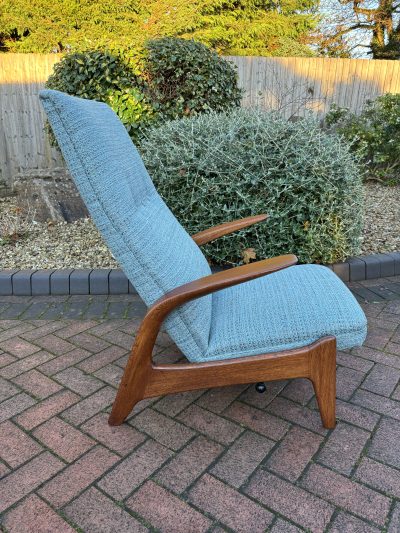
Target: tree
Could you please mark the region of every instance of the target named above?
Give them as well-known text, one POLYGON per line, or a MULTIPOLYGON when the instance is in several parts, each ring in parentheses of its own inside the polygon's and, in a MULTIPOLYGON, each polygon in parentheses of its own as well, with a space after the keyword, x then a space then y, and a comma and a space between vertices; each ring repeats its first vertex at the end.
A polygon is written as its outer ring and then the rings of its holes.
POLYGON ((0 7, 0 41, 3 51, 24 52, 61 52, 71 49, 85 49, 97 47, 107 47, 113 43, 122 47, 130 46, 138 40, 133 29, 139 20, 139 12, 136 0, 25 0, 1 0, 0 7))
POLYGON ((323 54, 339 57, 361 56, 366 54, 375 59, 400 59, 400 4, 395 0, 327 0, 325 12, 318 44, 319 51, 323 54))
POLYGON ((178 36, 197 40, 224 54, 250 55, 313 55, 308 45, 310 35, 316 27, 316 12, 318 0, 120 0, 14 0, 2 0, 0 7, 0 48, 4 51, 35 52, 57 52, 95 48, 124 49, 141 46, 147 39, 168 36, 178 36))

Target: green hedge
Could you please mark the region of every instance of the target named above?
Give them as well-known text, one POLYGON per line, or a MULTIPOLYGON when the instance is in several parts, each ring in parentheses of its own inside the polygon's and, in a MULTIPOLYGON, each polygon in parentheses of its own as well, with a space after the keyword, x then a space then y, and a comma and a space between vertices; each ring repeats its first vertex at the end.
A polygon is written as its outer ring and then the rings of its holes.
POLYGON ((143 65, 143 76, 146 81, 146 92, 162 114, 163 119, 174 119, 186 116, 191 116, 210 111, 226 111, 233 107, 240 106, 242 91, 238 88, 236 71, 232 64, 220 57, 217 53, 201 43, 191 40, 172 38, 163 38, 150 41, 146 44, 143 65))
POLYGON ((364 175, 366 179, 374 179, 390 185, 396 185, 400 183, 400 95, 388 93, 378 97, 373 101, 367 101, 361 113, 357 115, 344 108, 333 105, 326 117, 325 122, 330 129, 344 136, 351 144, 352 150, 358 153, 364 162, 366 171, 364 175))
POLYGON ((296 253, 302 262, 328 263, 343 260, 350 255, 358 253, 362 228, 363 187, 358 165, 346 142, 338 136, 325 134, 311 117, 294 122, 287 121, 276 114, 254 110, 237 109, 229 113, 201 115, 197 117, 168 122, 159 128, 151 128, 141 144, 141 151, 146 165, 159 191, 171 209, 190 234, 223 222, 266 212, 270 216, 267 222, 216 241, 206 247, 206 252, 213 264, 236 264, 242 261, 246 249, 253 248, 257 259, 288 253, 296 253))
POLYGON ((110 105, 118 115, 134 140, 138 140, 149 125, 186 116, 192 116, 211 111, 224 111, 240 105, 242 92, 237 85, 237 74, 234 66, 201 43, 177 38, 163 38, 148 41, 143 49, 133 49, 124 51, 123 55, 118 56, 106 51, 97 50, 67 54, 54 66, 54 70, 46 84, 47 88, 59 90, 75 96, 102 101, 110 105))

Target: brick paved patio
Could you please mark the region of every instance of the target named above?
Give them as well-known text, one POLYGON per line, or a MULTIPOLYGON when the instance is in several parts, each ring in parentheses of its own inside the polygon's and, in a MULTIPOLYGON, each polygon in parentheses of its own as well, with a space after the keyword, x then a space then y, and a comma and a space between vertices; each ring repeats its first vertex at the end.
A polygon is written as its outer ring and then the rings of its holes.
MULTIPOLYGON (((265 531, 292 533, 299 531, 358 532, 400 532, 400 279, 390 279, 351 285, 369 317, 369 337, 364 347, 348 353, 338 353, 338 425, 332 432, 322 429, 311 387, 305 380, 269 383, 265 395, 256 394, 253 385, 186 393, 140 403, 125 425, 110 429, 106 420, 134 333, 144 309, 137 297, 0 297, 0 478, 0 508, 3 530, 14 533, 123 532, 161 531, 169 533, 184 533, 236 531, 250 533, 265 531)), ((158 340, 156 358, 172 362, 179 358, 165 335, 158 340)))

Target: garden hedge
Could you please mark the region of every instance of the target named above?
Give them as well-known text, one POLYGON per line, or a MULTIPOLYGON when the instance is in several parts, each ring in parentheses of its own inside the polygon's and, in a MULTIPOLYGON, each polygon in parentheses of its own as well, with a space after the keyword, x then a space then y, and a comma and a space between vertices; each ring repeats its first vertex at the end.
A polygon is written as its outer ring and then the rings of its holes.
POLYGON ((151 124, 157 124, 167 120, 213 111, 224 111, 240 105, 242 90, 238 88, 236 71, 234 66, 204 45, 195 41, 169 37, 149 40, 143 49, 126 50, 117 55, 107 51, 96 50, 66 54, 56 65, 46 84, 47 88, 59 90, 75 96, 101 101, 109 104, 118 115, 134 140, 139 140, 145 129, 151 124))

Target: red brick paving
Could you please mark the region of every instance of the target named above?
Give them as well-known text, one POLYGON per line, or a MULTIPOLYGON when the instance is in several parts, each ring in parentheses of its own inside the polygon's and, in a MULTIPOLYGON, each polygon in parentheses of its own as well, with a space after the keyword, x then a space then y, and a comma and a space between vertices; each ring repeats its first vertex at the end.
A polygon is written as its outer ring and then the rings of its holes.
MULTIPOLYGON (((3 516, 0 528, 9 533, 88 533, 164 531, 168 533, 225 532, 246 532, 296 533, 302 531, 340 533, 400 532, 400 306, 398 301, 363 305, 369 318, 370 329, 366 347, 338 353, 338 375, 337 428, 329 432, 322 428, 311 386, 306 380, 285 381, 268 384, 266 393, 258 396, 253 387, 244 385, 208 391, 189 392, 141 402, 124 426, 111 429, 106 422, 128 349, 130 332, 137 330, 139 320, 0 320, 0 503, 3 516)), ((167 361, 178 360, 164 334, 157 347, 167 361)))
POLYGON ((35 369, 33 369, 14 378, 13 382, 22 388, 26 392, 41 399, 44 399, 53 394, 61 390, 62 386, 35 369))
POLYGON ((330 520, 334 511, 334 507, 329 503, 313 495, 309 492, 298 486, 290 483, 264 470, 260 469, 253 477, 245 491, 249 495, 274 511, 286 516, 301 526, 316 532, 320 532, 324 531, 330 520))
POLYGON ((207 474, 205 474, 195 485, 190 491, 189 496, 189 502, 193 503, 197 507, 210 514, 225 525, 238 532, 264 532, 273 519, 273 514, 264 508, 259 504, 254 502, 249 498, 222 482, 207 474))
POLYGON ((235 402, 225 410, 226 416, 234 420, 238 423, 247 427, 273 440, 278 440, 284 436, 289 426, 286 422, 260 410, 244 404, 240 402, 235 402))
POLYGON ((103 383, 92 376, 84 373, 83 371, 74 367, 70 367, 54 375, 54 379, 56 380, 61 384, 84 397, 89 396, 103 386, 103 383))
POLYGON ((358 466, 355 478, 383 492, 396 498, 400 498, 400 474, 398 470, 373 460, 367 457, 364 457, 360 465, 358 466))
POLYGON ((170 450, 150 439, 148 439, 141 447, 136 450, 128 457, 121 462, 99 482, 98 486, 118 501, 124 500, 129 494, 162 466, 173 454, 170 450))
POLYGON ((53 476, 64 467, 64 463, 53 455, 46 451, 41 454, 3 478, 0 487, 1 492, 0 507, 0 513, 39 487, 44 482, 53 476))
POLYGON ((370 437, 370 433, 364 430, 345 423, 341 423, 336 426, 326 441, 325 445, 318 455, 318 461, 323 464, 343 474, 350 475, 354 467, 358 462, 365 445, 370 437))
POLYGON ((246 431, 234 443, 214 466, 211 470, 212 474, 234 487, 239 488, 250 476, 253 472, 264 459, 275 444, 275 442, 262 436, 254 432, 246 431))
POLYGON ((7 399, 11 398, 14 394, 18 394, 19 390, 13 383, 9 382, 4 379, 0 377, 0 403, 7 399))
POLYGON ((105 413, 99 413, 90 419, 81 426, 81 429, 108 448, 122 456, 128 455, 129 453, 146 439, 145 435, 125 424, 119 427, 115 427, 109 426, 107 422, 109 415, 105 413))
POLYGON ((29 460, 43 450, 41 446, 27 434, 9 420, 7 420, 0 425, 0 440, 1 444, 0 449, 0 458, 7 463, 13 468, 15 468, 29 460))
POLYGON ((3 350, 19 358, 24 358, 27 356, 31 355, 36 352, 41 351, 39 347, 25 340, 18 337, 13 337, 13 338, 3 341, 1 345, 3 350))
POLYGON ((17 423, 26 429, 31 430, 52 417, 65 410, 69 406, 75 403, 79 400, 79 396, 67 390, 63 390, 50 397, 26 410, 16 418, 17 423))
POLYGON ((149 408, 144 410, 131 420, 131 424, 140 431, 147 434, 163 445, 171 449, 176 450, 180 449, 183 446, 195 435, 194 431, 180 423, 168 417, 149 408))
POLYGON ((53 452, 69 463, 74 461, 84 453, 94 446, 95 441, 77 429, 68 424, 58 417, 54 417, 43 424, 34 430, 33 434, 36 439, 53 452))
POLYGON ((311 460, 316 454, 323 440, 321 436, 314 433, 301 427, 293 426, 281 441, 270 456, 266 464, 270 470, 294 483, 298 479, 311 460), (298 445, 301 441, 301 446, 298 445))
POLYGON ((222 444, 230 444, 242 433, 243 429, 238 425, 233 423, 227 419, 210 412, 196 405, 192 405, 179 415, 178 419, 192 428, 201 433, 222 444))
POLYGON ((0 422, 2 422, 13 417, 17 414, 23 411, 29 407, 35 405, 35 400, 30 396, 24 393, 20 393, 15 395, 4 401, 0 405, 0 422))
POLYGON ((330 533, 378 533, 380 529, 368 524, 361 520, 344 512, 340 512, 335 519, 330 530, 330 533))
POLYGON ((65 515, 72 520, 80 527, 80 531, 95 533, 114 533, 118 532, 143 533, 149 530, 144 526, 135 518, 115 504, 111 499, 107 497, 95 488, 91 487, 84 493, 65 508, 65 515))
POLYGON ((11 355, 6 353, 2 353, 1 355, 0 353, 0 368, 1 368, 8 365, 12 362, 16 361, 17 359, 17 358, 11 355))
POLYGON ((127 500, 126 504, 128 508, 141 515, 150 523, 163 533, 185 533, 189 532, 194 533, 203 533, 207 531, 211 525, 212 521, 194 509, 186 503, 152 481, 147 481, 132 497, 127 500))
POLYGON ((44 351, 40 351, 23 359, 17 361, 1 369, 0 372, 3 378, 10 379, 14 378, 21 374, 26 372, 36 367, 52 358, 52 355, 44 351))
POLYGON ((33 493, 19 505, 8 512, 4 521, 4 526, 9 533, 72 533, 76 530, 67 523, 49 506, 33 493))
POLYGON ((390 500, 386 497, 342 475, 318 465, 314 464, 311 466, 302 482, 302 486, 319 496, 357 515, 368 519, 373 522, 382 526, 384 525, 390 509, 390 500))
POLYGON ((174 492, 181 493, 199 477, 222 453, 225 449, 220 445, 202 436, 198 436, 160 470, 155 476, 156 481, 162 484, 174 492))
POLYGON ((69 466, 48 482, 39 490, 39 494, 56 507, 61 507, 70 501, 107 471, 110 467, 118 461, 119 457, 114 454, 105 448, 99 446, 89 451, 86 455, 81 457, 74 463, 69 466))
POLYGON ((399 530, 400 532, 400 504, 396 503, 391 517, 387 531, 387 533, 398 533, 399 530))

